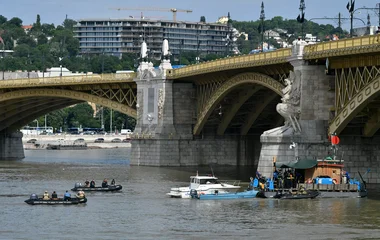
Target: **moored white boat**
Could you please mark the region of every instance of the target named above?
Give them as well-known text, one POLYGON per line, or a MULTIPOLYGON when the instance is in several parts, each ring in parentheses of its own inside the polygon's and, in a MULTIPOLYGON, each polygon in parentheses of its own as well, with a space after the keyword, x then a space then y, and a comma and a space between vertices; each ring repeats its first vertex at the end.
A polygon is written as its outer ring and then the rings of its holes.
POLYGON ((206 194, 225 193, 233 193, 239 190, 240 186, 236 184, 224 183, 219 181, 217 177, 213 176, 201 176, 198 175, 190 177, 190 186, 186 187, 171 188, 170 192, 167 195, 174 198, 191 198, 190 191, 195 190, 201 194, 206 194))

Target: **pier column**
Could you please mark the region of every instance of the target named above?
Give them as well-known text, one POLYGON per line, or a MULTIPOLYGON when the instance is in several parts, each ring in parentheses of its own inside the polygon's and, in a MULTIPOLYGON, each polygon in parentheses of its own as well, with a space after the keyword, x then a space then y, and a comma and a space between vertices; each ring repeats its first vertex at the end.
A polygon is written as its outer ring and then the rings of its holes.
POLYGON ((22 139, 23 134, 20 132, 15 132, 13 133, 0 133, 0 160, 19 160, 25 158, 23 146, 22 139))
MULTIPOLYGON (((334 90, 330 89, 331 83, 335 78, 325 74, 325 66, 317 65, 311 65, 302 59, 302 46, 298 45, 293 51, 293 55, 289 60, 294 67, 293 71, 295 75, 295 79, 290 79, 294 84, 299 83, 299 86, 292 86, 294 91, 290 91, 290 95, 291 101, 299 99, 297 104, 293 106, 297 110, 293 116, 301 129, 296 129, 290 124, 290 128, 285 126, 264 132, 261 136, 261 141, 262 145, 259 162, 258 169, 264 176, 271 177, 273 173, 274 160, 278 162, 300 161, 308 159, 320 159, 326 157, 329 151, 329 147, 327 135, 328 124, 330 108, 334 106, 334 90), (294 93, 298 90, 298 94, 294 93)), ((288 104, 284 101, 282 105, 292 106, 288 104)))

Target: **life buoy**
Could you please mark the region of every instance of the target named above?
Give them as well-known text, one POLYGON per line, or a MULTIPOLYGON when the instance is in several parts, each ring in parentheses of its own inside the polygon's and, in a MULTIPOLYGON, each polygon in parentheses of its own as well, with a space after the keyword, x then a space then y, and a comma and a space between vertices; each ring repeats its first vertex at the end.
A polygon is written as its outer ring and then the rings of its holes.
POLYGON ((333 184, 337 184, 337 179, 333 179, 333 184))

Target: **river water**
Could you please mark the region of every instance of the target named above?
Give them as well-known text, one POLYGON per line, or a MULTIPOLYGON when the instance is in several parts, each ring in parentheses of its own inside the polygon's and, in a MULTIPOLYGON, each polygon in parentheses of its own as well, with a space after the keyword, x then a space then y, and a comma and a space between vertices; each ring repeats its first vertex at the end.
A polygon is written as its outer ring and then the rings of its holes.
MULTIPOLYGON (((130 154, 130 148, 117 149, 67 150, 58 151, 40 150, 25 150, 26 157, 23 161, 0 162, 0 239, 162 239, 338 239, 380 239, 380 194, 372 192, 368 198, 358 199, 338 199, 290 200, 260 199, 203 201, 187 199, 171 199, 165 195, 171 187, 188 185, 189 176, 194 174, 198 170, 200 174, 210 173, 210 168, 175 168, 130 166, 128 158, 130 154), (42 194, 46 189, 50 192, 57 191, 60 196, 66 191, 73 187, 75 182, 82 182, 86 179, 94 179, 99 185, 103 178, 115 179, 117 184, 123 185, 123 191, 116 193, 87 193, 88 200, 87 204, 75 206, 32 206, 24 203, 31 193, 42 194)), ((247 181, 253 170, 248 168, 214 167, 214 172, 220 179, 237 179, 247 181)))

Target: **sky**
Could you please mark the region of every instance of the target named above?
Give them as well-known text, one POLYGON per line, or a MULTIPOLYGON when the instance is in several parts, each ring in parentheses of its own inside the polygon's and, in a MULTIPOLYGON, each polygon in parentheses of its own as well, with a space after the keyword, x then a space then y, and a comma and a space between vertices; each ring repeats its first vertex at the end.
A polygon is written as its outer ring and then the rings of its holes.
MULTIPOLYGON (((42 23, 53 23, 57 25, 61 24, 67 15, 68 18, 76 20, 92 18, 112 19, 117 18, 127 18, 131 16, 139 17, 142 11, 144 16, 153 18, 154 17, 168 20, 172 20, 172 12, 166 11, 115 10, 111 8, 163 8, 168 9, 173 8, 191 10, 193 13, 177 12, 177 20, 190 21, 199 21, 201 16, 205 16, 207 22, 214 22, 221 16, 226 16, 229 11, 232 19, 239 21, 254 21, 259 19, 261 2, 264 2, 266 19, 270 19, 275 16, 281 16, 285 19, 295 19, 299 13, 300 0, 187 0, 146 0, 142 1, 120 0, 0 0, 0 14, 8 18, 17 17, 22 19, 24 25, 34 24, 37 14, 40 14, 42 23)), ((340 11, 342 17, 349 18, 349 14, 346 8, 347 3, 352 0, 305 0, 306 7, 305 14, 305 19, 318 18, 337 18, 340 11)), ((370 10, 356 10, 354 16, 356 18, 360 18, 367 24, 367 14, 369 13, 371 17, 371 25, 378 25, 379 21, 378 12, 370 10)), ((356 0, 355 9, 362 7, 371 8, 376 8, 380 0, 356 0)), ((330 24, 337 26, 338 20, 321 20, 317 19, 313 21, 323 24, 330 24)), ((354 27, 360 27, 365 26, 360 20, 354 20, 354 27)), ((349 20, 343 20, 343 29, 349 29, 349 20)))

